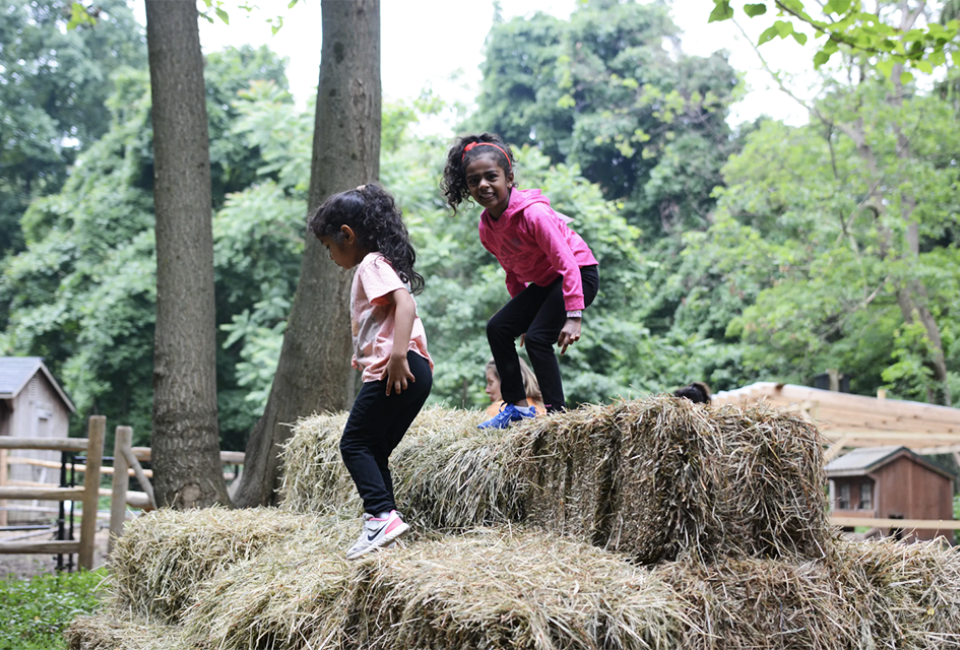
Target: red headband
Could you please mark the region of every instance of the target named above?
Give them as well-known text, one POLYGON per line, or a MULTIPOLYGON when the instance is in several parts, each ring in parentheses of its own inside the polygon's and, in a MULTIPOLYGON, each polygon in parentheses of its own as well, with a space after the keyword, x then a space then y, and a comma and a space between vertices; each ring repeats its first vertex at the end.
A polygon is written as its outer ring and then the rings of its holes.
POLYGON ((461 159, 462 163, 467 152, 471 151, 474 147, 483 145, 496 147, 504 155, 508 163, 508 168, 512 168, 512 164, 510 160, 510 157, 505 150, 495 143, 487 142, 471 142, 464 147, 464 151, 461 159))

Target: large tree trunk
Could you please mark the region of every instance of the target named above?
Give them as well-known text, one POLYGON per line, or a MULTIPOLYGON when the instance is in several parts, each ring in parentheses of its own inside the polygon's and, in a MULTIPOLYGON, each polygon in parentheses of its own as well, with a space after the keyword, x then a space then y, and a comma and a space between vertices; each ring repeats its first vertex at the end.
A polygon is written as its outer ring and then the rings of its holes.
MULTIPOLYGON (((349 296, 352 274, 335 266, 315 237, 308 233, 299 282, 286 329, 281 356, 266 409, 248 441, 242 482, 235 500, 238 506, 275 504, 280 472, 279 448, 290 438, 291 426, 297 419, 318 412, 348 409, 354 397, 354 372, 350 367, 351 346, 349 296)), ((379 0, 323 0, 322 5, 322 45, 309 198, 308 218, 328 195, 379 179, 381 109, 379 0)))
POLYGON ((157 305, 154 365, 153 446, 154 488, 158 505, 180 508, 201 507, 229 502, 220 464, 216 393, 216 350, 211 183, 208 134, 202 59, 195 0, 146 0, 147 32, 152 96, 157 272, 157 305))

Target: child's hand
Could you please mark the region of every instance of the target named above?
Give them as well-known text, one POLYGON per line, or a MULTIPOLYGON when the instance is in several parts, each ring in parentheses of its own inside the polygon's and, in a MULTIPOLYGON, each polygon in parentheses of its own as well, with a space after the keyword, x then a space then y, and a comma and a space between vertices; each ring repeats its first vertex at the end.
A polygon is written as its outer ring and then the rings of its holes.
POLYGON ((415 378, 411 371, 405 354, 403 355, 391 355, 389 359, 386 367, 381 375, 381 379, 386 378, 387 382, 386 387, 386 396, 391 395, 391 387, 397 395, 407 389, 410 382, 415 382, 415 378))
POLYGON ((581 318, 567 318, 558 338, 558 344, 561 348, 561 355, 565 354, 567 347, 580 339, 581 333, 581 318))

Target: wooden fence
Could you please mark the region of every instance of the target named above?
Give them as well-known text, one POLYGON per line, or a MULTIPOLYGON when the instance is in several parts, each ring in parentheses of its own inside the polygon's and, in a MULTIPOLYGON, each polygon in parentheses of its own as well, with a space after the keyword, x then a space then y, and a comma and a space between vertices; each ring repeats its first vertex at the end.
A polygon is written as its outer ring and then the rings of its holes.
POLYGON ((0 450, 24 449, 66 451, 85 453, 87 457, 83 487, 0 486, 0 500, 12 499, 56 501, 81 501, 83 506, 79 541, 12 542, 0 544, 0 553, 35 554, 77 554, 80 568, 89 570, 93 568, 97 514, 103 446, 106 422, 105 416, 92 416, 89 421, 87 438, 38 438, 0 437, 0 450))
MULTIPOLYGON (((113 467, 102 467, 106 420, 105 416, 91 416, 89 424, 88 438, 36 438, 0 437, 0 507, 8 500, 81 501, 83 505, 79 541, 55 541, 24 543, 0 542, 0 553, 39 554, 77 554, 80 569, 93 569, 98 500, 100 496, 111 496, 109 549, 112 550, 115 539, 122 534, 127 506, 151 511, 157 507, 151 482, 152 470, 142 468, 141 462, 151 461, 151 448, 132 446, 132 428, 127 426, 116 427, 113 467), (4 457, 6 450, 14 449, 51 450, 86 454, 86 463, 74 466, 74 470, 84 474, 84 487, 62 487, 39 483, 14 482, 6 480, 6 464, 21 464, 60 469, 62 463, 28 458, 4 457), (112 489, 100 489, 101 474, 112 474, 112 489), (129 490, 129 476, 135 476, 142 487, 142 492, 129 490)), ((222 464, 244 464, 243 452, 220 452, 222 464)))

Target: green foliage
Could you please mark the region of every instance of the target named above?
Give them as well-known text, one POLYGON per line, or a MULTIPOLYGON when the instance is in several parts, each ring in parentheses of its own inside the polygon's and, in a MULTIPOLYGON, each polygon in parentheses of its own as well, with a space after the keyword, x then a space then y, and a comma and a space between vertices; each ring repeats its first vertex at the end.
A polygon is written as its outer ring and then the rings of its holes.
MULTIPOLYGON (((743 4, 743 12, 751 18, 771 12, 782 18, 762 33, 758 40, 759 46, 778 36, 782 39, 792 35, 801 45, 806 43, 807 35, 795 31, 795 25, 809 26, 820 41, 813 60, 816 68, 822 67, 841 48, 872 59, 888 78, 896 65, 907 66, 928 74, 935 68, 960 66, 960 21, 951 19, 939 22, 931 21, 919 26, 908 17, 919 15, 924 9, 924 3, 883 0, 867 9, 861 0, 832 0, 814 3, 801 0, 768 0, 763 3, 743 4)), ((714 0, 714 8, 709 17, 709 23, 735 18, 735 10, 729 0, 714 0)), ((903 83, 909 83, 913 76, 904 72, 903 83)))
MULTIPOLYGON (((116 422, 132 425, 138 442, 149 441, 152 405, 152 373, 155 278, 152 181, 153 173, 148 72, 123 68, 114 74, 115 92, 107 104, 113 116, 110 129, 80 159, 60 193, 36 200, 21 220, 27 250, 5 261, 0 286, 0 302, 11 316, 0 338, 0 353, 41 355, 64 384, 81 414, 106 413, 116 422)), ((250 101, 239 94, 258 78, 274 112, 293 105, 285 89, 282 62, 264 49, 242 48, 208 56, 205 67, 216 205, 224 205, 215 218, 218 323, 224 324, 258 304, 275 300, 274 281, 283 284, 282 296, 292 295, 302 244, 303 192, 292 189, 290 199, 276 193, 277 183, 286 182, 290 169, 264 167, 264 156, 276 155, 279 139, 264 154, 255 138, 247 139, 250 101)), ((236 384, 241 346, 231 345, 218 356, 218 382, 224 445, 237 449, 257 416, 243 397, 247 392, 236 384)), ((78 433, 84 416, 73 424, 78 433)), ((233 333, 223 331, 221 341, 233 333)))
POLYGON ((0 650, 53 650, 67 647, 63 638, 63 630, 76 616, 93 613, 100 607, 103 593, 100 586, 106 574, 101 570, 91 572, 68 573, 38 576, 28 580, 0 579, 0 620, 4 621, 0 629, 0 650))
MULTIPOLYGON (((113 93, 112 73, 123 65, 142 66, 146 64, 146 49, 142 31, 124 0, 107 0, 100 2, 94 16, 77 12, 78 4, 74 2, 72 11, 56 0, 12 0, 5 4, 0 27, 0 158, 0 257, 21 251, 25 242, 17 224, 32 198, 59 192, 78 154, 104 134, 111 120, 104 101, 113 93), (68 22, 80 24, 77 29, 67 31, 68 22)), ((4 317, 0 312, 0 328, 4 317)))
POLYGON ((478 111, 468 122, 469 129, 495 131, 517 145, 537 145, 554 163, 576 164, 586 179, 599 184, 607 200, 623 200, 627 219, 652 234, 705 225, 705 214, 712 208, 711 189, 720 182, 719 167, 735 146, 725 121, 726 111, 739 81, 721 53, 705 59, 668 51, 663 45, 677 33, 664 5, 606 0, 581 4, 567 22, 540 14, 531 20, 519 19, 495 25, 488 39, 482 91, 478 111))

